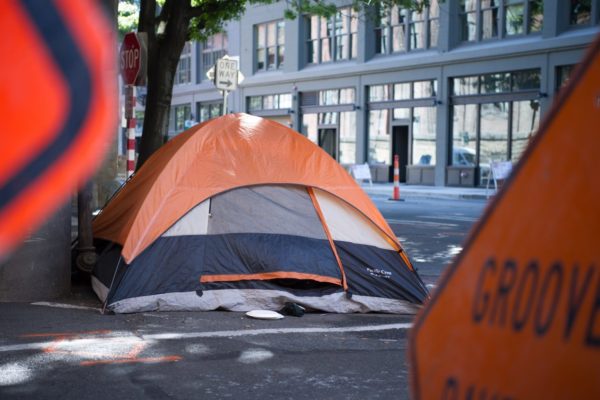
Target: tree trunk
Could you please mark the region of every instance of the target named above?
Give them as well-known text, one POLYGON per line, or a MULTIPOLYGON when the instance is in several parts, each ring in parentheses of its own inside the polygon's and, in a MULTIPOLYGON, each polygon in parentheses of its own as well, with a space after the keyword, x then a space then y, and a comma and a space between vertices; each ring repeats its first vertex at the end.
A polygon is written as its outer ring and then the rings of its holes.
MULTIPOLYGON (((148 33, 148 61, 147 78, 148 86, 143 131, 136 170, 140 168, 143 164, 164 142, 168 132, 170 106, 175 76, 181 53, 187 39, 190 16, 190 2, 177 2, 176 6, 169 5, 170 0, 165 3, 162 14, 166 13, 166 27, 163 35, 148 33)), ((149 30, 153 25, 147 22, 139 24, 149 30)))

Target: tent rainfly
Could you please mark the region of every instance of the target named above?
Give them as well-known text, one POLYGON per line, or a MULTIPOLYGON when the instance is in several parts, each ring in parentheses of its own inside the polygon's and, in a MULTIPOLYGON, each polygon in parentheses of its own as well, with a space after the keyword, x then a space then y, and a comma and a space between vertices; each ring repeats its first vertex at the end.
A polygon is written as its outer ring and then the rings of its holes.
POLYGON ((216 310, 248 311, 256 308, 278 310, 287 302, 294 302, 310 309, 338 313, 366 312, 414 313, 428 296, 428 292, 391 229, 369 198, 343 168, 320 148, 300 134, 276 122, 245 114, 230 114, 192 127, 167 143, 153 155, 110 201, 93 222, 94 237, 99 245, 99 259, 92 275, 92 287, 108 309, 119 313, 174 310, 216 310))

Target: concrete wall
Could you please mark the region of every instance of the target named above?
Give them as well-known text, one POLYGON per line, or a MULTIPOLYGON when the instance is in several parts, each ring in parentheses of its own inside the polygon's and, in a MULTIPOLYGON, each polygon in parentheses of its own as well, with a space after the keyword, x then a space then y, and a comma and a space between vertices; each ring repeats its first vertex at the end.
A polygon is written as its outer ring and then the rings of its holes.
POLYGON ((0 265, 0 302, 23 302, 47 300, 58 298, 68 293, 70 289, 71 273, 71 258, 70 253, 71 231, 71 204, 61 209, 36 232, 29 236, 23 245, 6 261, 0 265))

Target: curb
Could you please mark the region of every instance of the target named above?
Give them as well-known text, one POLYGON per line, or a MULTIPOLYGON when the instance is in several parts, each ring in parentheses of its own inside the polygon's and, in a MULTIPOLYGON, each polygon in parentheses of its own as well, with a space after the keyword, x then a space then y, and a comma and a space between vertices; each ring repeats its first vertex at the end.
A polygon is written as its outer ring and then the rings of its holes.
MULTIPOLYGON (((421 198, 444 199, 480 200, 485 201, 491 199, 494 195, 492 192, 489 197, 484 194, 472 193, 454 193, 450 192, 446 193, 442 192, 412 191, 406 189, 401 191, 400 195, 401 199, 410 198, 421 198)), ((389 198, 391 195, 391 191, 380 189, 371 189, 367 187, 361 187, 366 194, 370 197, 384 197, 389 198)))

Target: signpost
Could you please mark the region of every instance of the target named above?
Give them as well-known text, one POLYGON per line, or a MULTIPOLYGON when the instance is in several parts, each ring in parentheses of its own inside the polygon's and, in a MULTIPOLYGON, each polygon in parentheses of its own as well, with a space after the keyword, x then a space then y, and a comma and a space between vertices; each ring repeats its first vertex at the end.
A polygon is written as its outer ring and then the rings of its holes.
POLYGON ((587 58, 582 62, 542 123, 542 127, 505 185, 473 231, 461 254, 446 273, 431 300, 417 317, 410 343, 412 399, 600 399, 600 208, 598 204, 600 177, 598 173, 597 150, 600 146, 598 131, 600 124, 600 37, 591 47, 587 58))
POLYGON ((233 58, 226 55, 222 58, 218 60, 214 67, 214 70, 212 69, 207 72, 207 76, 212 79, 217 89, 222 90, 224 94, 223 114, 227 114, 227 99, 230 91, 236 90, 239 83, 243 80, 243 76, 239 71, 238 62, 237 58, 233 58))
POLYGON ((134 112, 136 103, 135 90, 135 86, 141 84, 145 79, 145 72, 143 68, 146 57, 145 46, 141 45, 144 41, 141 33, 130 32, 125 35, 120 51, 120 68, 123 81, 126 86, 125 105, 125 116, 127 123, 127 177, 131 176, 135 168, 135 136, 136 120, 134 112))

